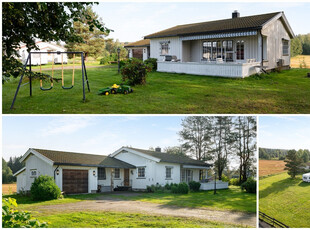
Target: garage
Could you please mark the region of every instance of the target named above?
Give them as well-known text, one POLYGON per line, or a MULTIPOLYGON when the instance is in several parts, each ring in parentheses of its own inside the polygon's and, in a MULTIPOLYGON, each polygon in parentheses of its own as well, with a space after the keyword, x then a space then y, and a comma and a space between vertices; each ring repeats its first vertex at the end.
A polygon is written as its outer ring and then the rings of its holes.
POLYGON ((66 194, 83 193, 88 193, 88 170, 65 169, 64 169, 63 170, 63 190, 66 194))

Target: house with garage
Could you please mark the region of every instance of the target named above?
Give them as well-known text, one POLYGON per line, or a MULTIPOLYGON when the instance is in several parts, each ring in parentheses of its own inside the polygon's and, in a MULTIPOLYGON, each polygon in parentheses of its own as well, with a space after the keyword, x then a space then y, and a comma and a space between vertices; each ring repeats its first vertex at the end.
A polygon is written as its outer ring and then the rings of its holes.
MULTIPOLYGON (((140 149, 128 147, 123 147, 108 156, 49 150, 31 148, 21 157, 21 162, 25 162, 25 167, 13 175, 17 177, 17 192, 29 191, 35 178, 41 175, 48 175, 53 177, 57 186, 65 193, 69 194, 76 193, 84 193, 107 192, 118 190, 125 190, 129 189, 136 190, 144 190, 150 185, 157 184, 164 185, 168 183, 175 183, 195 181, 200 181, 202 190, 214 189, 214 181, 208 177, 207 172, 211 165, 202 161, 194 160, 189 157, 165 153, 158 148, 154 151, 140 149)), ((217 181, 217 189, 223 189, 228 188, 228 183, 217 181)))
POLYGON ((220 20, 182 25, 178 25, 143 37, 150 40, 150 57, 158 59, 158 71, 191 74, 241 78, 254 74, 278 68, 290 68, 290 40, 295 36, 283 11, 279 12, 242 17, 238 11, 234 11, 231 18, 220 20))
POLYGON ((150 41, 149 39, 145 39, 143 40, 142 40, 134 42, 127 44, 124 46, 128 51, 128 57, 131 58, 136 58, 144 61, 150 57, 150 41))

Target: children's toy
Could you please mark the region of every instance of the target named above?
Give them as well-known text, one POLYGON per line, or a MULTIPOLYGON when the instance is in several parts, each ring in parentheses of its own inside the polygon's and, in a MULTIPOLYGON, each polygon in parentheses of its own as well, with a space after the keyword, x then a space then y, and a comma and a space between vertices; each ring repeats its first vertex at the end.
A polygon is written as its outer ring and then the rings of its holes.
POLYGON ((132 93, 133 91, 133 90, 130 86, 126 85, 121 85, 123 84, 117 85, 118 84, 114 84, 110 87, 108 87, 100 89, 98 92, 99 95, 104 95, 115 94, 119 93, 124 94, 132 93))

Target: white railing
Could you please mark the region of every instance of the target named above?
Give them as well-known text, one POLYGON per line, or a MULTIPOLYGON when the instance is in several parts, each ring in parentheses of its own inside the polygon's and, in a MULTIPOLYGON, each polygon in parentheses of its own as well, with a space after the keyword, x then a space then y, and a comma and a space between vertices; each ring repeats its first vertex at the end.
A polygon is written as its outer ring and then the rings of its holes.
MULTIPOLYGON (((212 181, 205 183, 201 183, 200 190, 213 190, 215 186, 214 185, 214 181, 212 181)), ((228 182, 216 181, 216 189, 228 189, 228 182)))
POLYGON ((242 78, 258 73, 260 68, 260 63, 258 62, 245 63, 227 62, 220 63, 212 62, 162 62, 158 61, 158 66, 157 71, 160 72, 183 73, 188 74, 202 75, 215 76, 223 77, 242 78))

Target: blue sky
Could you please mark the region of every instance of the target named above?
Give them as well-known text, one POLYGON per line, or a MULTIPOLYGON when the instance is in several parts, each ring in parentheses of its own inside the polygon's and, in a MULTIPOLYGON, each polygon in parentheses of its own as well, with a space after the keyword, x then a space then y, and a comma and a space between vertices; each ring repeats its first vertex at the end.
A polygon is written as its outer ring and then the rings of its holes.
POLYGON ((142 39, 143 36, 177 25, 214 20, 230 18, 233 11, 238 10, 242 16, 282 11, 284 11, 287 18, 295 34, 304 34, 310 32, 310 26, 306 23, 309 16, 310 8, 310 2, 254 2, 250 3, 242 2, 222 2, 220 3, 214 2, 146 2, 100 2, 100 5, 95 5, 93 9, 98 13, 107 27, 115 30, 108 36, 115 39, 117 38, 123 42, 128 41, 130 42, 142 39))
POLYGON ((163 149, 164 147, 177 145, 179 144, 177 131, 181 130, 181 116, 99 116, 20 116, 3 116, 2 124, 3 144, 2 150, 4 159, 8 160, 10 156, 19 156, 25 153, 30 147, 57 150, 69 151, 87 153, 108 155, 123 146, 129 146, 146 149, 159 146, 163 149))
POLYGON ((258 141, 259 147, 273 148, 288 149, 310 149, 310 116, 259 116, 258 131, 258 141))

